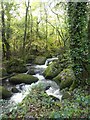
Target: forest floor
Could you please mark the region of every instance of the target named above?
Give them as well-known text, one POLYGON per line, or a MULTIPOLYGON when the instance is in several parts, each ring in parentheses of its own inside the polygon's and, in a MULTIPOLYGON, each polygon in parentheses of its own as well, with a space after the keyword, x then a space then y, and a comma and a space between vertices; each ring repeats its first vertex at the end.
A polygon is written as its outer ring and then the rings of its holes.
POLYGON ((52 96, 48 96, 45 92, 43 88, 43 86, 37 86, 33 88, 32 89, 27 97, 25 97, 25 98, 21 103, 14 107, 12 111, 11 112, 7 112, 2 116, 2 120, 20 120, 26 120, 34 118, 38 118, 41 119, 46 118, 46 119, 50 118, 54 118, 56 119, 61 118, 65 118, 70 119, 75 118, 80 119, 78 118, 90 119, 90 113, 89 109, 90 105, 90 97, 87 86, 81 87, 83 88, 79 87, 73 90, 70 98, 64 99, 60 101, 56 99, 55 100, 52 96))

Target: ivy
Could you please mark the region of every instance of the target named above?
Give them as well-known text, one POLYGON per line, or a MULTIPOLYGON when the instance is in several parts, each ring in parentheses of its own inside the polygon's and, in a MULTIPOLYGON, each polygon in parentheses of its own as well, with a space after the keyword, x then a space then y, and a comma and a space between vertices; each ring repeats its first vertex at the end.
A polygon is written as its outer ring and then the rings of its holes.
POLYGON ((68 5, 68 18, 69 16, 68 20, 69 24, 70 42, 70 50, 72 51, 70 51, 72 59, 74 63, 74 65, 73 69, 75 73, 76 77, 77 80, 81 82, 79 83, 82 83, 84 77, 83 75, 85 71, 86 73, 86 69, 84 63, 87 59, 88 46, 87 37, 88 33, 87 35, 87 26, 88 26, 87 22, 88 24, 87 19, 87 2, 69 2, 68 5))

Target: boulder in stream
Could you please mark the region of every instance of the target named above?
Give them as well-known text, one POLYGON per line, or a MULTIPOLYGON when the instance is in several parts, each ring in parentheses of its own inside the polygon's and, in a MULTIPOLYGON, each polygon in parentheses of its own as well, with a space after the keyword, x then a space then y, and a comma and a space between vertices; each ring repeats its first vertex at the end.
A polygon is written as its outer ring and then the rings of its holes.
POLYGON ((44 74, 45 78, 47 79, 51 79, 58 75, 60 73, 61 69, 59 65, 58 66, 57 62, 52 62, 46 69, 43 74, 44 74))
POLYGON ((15 87, 13 87, 12 90, 13 93, 16 93, 21 92, 15 87))
POLYGON ((65 89, 63 88, 70 87, 72 84, 74 80, 75 82, 75 78, 73 70, 70 68, 66 68, 68 69, 65 69, 61 72, 54 78, 52 79, 60 85, 60 89, 65 89))
POLYGON ((37 82, 38 80, 38 78, 31 75, 25 74, 18 74, 14 76, 9 79, 10 82, 14 84, 18 84, 23 83, 30 84, 34 82, 37 82))
POLYGON ((0 86, 0 97, 4 98, 2 99, 6 99, 10 97, 11 97, 12 93, 11 95, 11 92, 4 87, 2 86, 0 86))

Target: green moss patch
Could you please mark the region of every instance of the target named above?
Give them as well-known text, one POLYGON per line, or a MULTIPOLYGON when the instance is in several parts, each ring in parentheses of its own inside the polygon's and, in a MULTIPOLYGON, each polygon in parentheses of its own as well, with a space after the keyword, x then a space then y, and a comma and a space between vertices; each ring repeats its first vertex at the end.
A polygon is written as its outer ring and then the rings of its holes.
POLYGON ((45 78, 50 79, 51 79, 58 75, 58 74, 61 70, 61 69, 57 63, 58 62, 54 62, 52 63, 48 66, 44 72, 44 74, 45 78))
POLYGON ((4 77, 8 75, 8 74, 5 68, 0 68, 0 77, 4 77))
POLYGON ((11 97, 11 95, 12 95, 10 91, 8 91, 5 87, 1 86, 0 87, 0 97, 2 97, 4 99, 11 97))
POLYGON ((9 81, 12 83, 17 84, 23 83, 30 84, 34 82, 37 82, 38 80, 38 78, 31 75, 23 74, 19 74, 17 75, 16 75, 12 77, 11 77, 9 81))
POLYGON ((63 89, 67 87, 70 87, 73 82, 74 80, 75 82, 75 78, 73 70, 70 68, 66 68, 68 69, 65 69, 61 72, 55 77, 52 79, 56 82, 57 82, 58 85, 60 85, 60 89, 63 89))
POLYGON ((17 59, 11 59, 11 60, 7 62, 5 66, 6 66, 7 73, 11 74, 12 73, 23 73, 27 72, 27 70, 26 65, 25 65, 23 60, 17 59))
POLYGON ((41 56, 37 56, 35 59, 34 63, 36 64, 43 65, 45 63, 46 59, 46 57, 41 56))
POLYGON ((74 73, 72 69, 70 68, 68 69, 64 69, 60 74, 61 78, 60 89, 67 88, 65 87, 70 87, 73 82, 75 79, 74 73))

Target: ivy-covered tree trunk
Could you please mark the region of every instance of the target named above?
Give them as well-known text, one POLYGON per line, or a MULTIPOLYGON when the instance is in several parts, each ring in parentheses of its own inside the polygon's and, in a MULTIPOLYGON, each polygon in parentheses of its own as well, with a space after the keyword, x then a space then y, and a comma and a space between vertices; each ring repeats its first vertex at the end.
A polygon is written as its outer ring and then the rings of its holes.
MULTIPOLYGON (((7 24, 8 28, 7 26, 7 30, 6 32, 5 19, 5 10, 3 0, 1 3, 2 12, 1 17, 2 15, 2 45, 3 53, 3 57, 6 57, 7 61, 10 57, 10 46, 8 40, 10 36, 10 30, 9 32, 10 27, 10 23, 8 22, 11 22, 7 20, 8 23, 7 24), (8 25, 9 25, 9 26, 8 27, 8 25), (5 36, 5 34, 6 34, 6 35, 5 36)), ((7 14, 7 19, 9 19, 8 15, 7 14)), ((7 9, 7 11, 8 11, 8 10, 7 9)), ((8 12, 8 14, 9 14, 9 13, 8 12)))
POLYGON ((89 56, 90 58, 90 17, 89 15, 88 27, 88 44, 89 56))
POLYGON ((88 24, 87 19, 87 2, 69 2, 68 5, 68 13, 69 21, 70 37, 70 44, 71 56, 74 64, 73 69, 75 73, 76 79, 79 85, 80 84, 85 84, 86 80, 88 77, 88 72, 86 67, 87 61, 88 51, 88 47, 87 42, 88 44, 87 35, 87 22, 88 24))
POLYGON ((11 36, 11 26, 10 28, 11 22, 11 16, 10 12, 12 8, 11 6, 12 4, 7 3, 6 6, 6 14, 7 18, 6 25, 6 37, 7 43, 8 43, 6 48, 7 48, 6 54, 6 58, 9 59, 10 59, 10 54, 11 54, 9 41, 11 36))
POLYGON ((2 51, 3 49, 2 53, 4 59, 5 57, 5 40, 6 42, 5 35, 5 24, 4 13, 3 0, 1 3, 2 13, 1 11, 2 15, 1 13, 2 17, 2 51))

